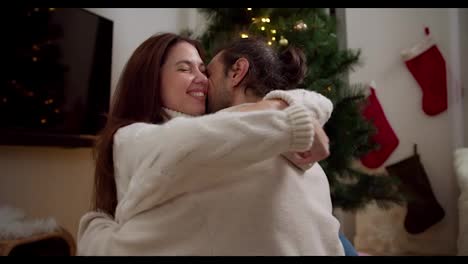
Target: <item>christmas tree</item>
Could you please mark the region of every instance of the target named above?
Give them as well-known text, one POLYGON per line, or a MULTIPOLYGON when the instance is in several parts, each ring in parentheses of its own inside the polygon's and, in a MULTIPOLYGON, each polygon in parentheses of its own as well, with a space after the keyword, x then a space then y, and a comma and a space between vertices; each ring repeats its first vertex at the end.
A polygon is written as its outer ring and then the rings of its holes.
POLYGON ((63 112, 61 108, 64 100, 63 86, 65 81, 64 73, 67 68, 60 62, 61 54, 60 46, 56 42, 64 34, 60 26, 52 24, 51 19, 52 14, 56 11, 55 8, 17 8, 10 10, 4 14, 9 22, 4 28, 8 41, 4 42, 6 66, 4 70, 3 84, 0 93, 0 115, 2 119, 2 126, 22 130, 30 128, 39 128, 50 131, 56 129, 57 125, 63 122, 63 112))
POLYGON ((198 37, 207 51, 208 59, 213 56, 216 48, 220 45, 236 38, 261 37, 274 48, 280 50, 290 45, 294 45, 303 49, 306 55, 308 66, 308 72, 302 86, 306 89, 318 92, 329 98, 334 103, 334 111, 330 119, 325 126, 325 130, 330 140, 330 156, 320 163, 330 181, 333 206, 346 211, 354 211, 363 207, 373 200, 381 207, 387 207, 395 203, 400 203, 404 201, 404 197, 398 190, 399 181, 396 177, 384 175, 371 175, 352 167, 351 162, 379 146, 369 140, 376 130, 370 122, 363 117, 361 111, 366 99, 364 86, 359 84, 348 85, 343 79, 359 61, 360 50, 339 50, 336 32, 336 17, 328 14, 325 9, 299 8, 203 8, 198 10, 205 15, 208 22, 205 33, 198 37))

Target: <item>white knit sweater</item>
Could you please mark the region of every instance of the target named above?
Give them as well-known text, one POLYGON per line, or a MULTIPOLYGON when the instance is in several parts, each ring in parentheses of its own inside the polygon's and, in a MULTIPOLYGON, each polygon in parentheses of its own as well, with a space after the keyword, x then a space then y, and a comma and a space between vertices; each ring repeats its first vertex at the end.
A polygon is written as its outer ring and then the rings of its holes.
POLYGON ((101 212, 88 212, 81 218, 78 234, 78 254, 83 255, 345 255, 338 235, 339 223, 333 215, 328 182, 323 171, 317 164, 305 173, 292 166, 279 154, 288 151, 303 151, 310 148, 313 140, 312 118, 302 106, 294 105, 282 111, 233 112, 227 111, 195 118, 177 117, 162 125, 136 123, 118 130, 114 138, 114 162, 118 196, 118 202, 115 219, 101 212))

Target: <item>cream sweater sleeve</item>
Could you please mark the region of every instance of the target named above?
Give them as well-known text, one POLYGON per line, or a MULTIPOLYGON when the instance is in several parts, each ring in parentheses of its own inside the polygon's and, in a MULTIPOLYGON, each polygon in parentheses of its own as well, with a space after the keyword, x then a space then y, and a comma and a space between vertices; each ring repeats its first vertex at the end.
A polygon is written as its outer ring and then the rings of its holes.
POLYGON ((234 170, 239 166, 246 166, 286 151, 303 151, 311 148, 314 133, 311 116, 304 107, 297 105, 286 108, 284 111, 226 112, 194 118, 175 118, 162 125, 155 125, 138 123, 119 129, 114 138, 114 162, 117 169, 133 173, 124 194, 117 207, 115 218, 99 212, 88 212, 81 218, 77 235, 79 255, 99 255, 132 254, 128 248, 117 246, 122 244, 129 245, 127 235, 120 234, 120 227, 135 215, 183 193, 202 188, 218 179, 207 178, 207 175, 223 177, 222 173, 210 173, 206 170, 234 170))
POLYGON ((333 104, 330 99, 317 92, 303 89, 295 89, 291 90, 274 90, 268 93, 263 99, 281 99, 288 103, 288 105, 294 105, 299 104, 305 106, 311 113, 315 119, 319 122, 321 126, 324 126, 326 122, 330 119, 333 109, 333 104))
POLYGON ((225 174, 217 173, 217 178, 213 178, 209 171, 234 170, 240 166, 246 166, 266 159, 286 151, 306 151, 312 146, 314 133, 311 116, 303 106, 296 105, 287 108, 283 111, 230 112, 217 113, 196 118, 176 118, 162 125, 154 125, 139 123, 120 129, 115 136, 114 151, 114 162, 123 166, 128 166, 133 174, 125 194, 116 209, 116 219, 122 223, 136 214, 166 201, 178 195, 205 187, 220 179, 225 174))

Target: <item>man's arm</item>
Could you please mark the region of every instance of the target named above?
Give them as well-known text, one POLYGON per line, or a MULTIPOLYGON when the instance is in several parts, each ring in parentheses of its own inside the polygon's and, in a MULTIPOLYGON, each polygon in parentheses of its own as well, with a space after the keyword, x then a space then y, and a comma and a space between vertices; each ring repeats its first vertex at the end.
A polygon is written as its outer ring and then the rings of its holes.
POLYGON ((295 105, 297 104, 305 106, 312 114, 314 119, 318 121, 321 126, 324 126, 331 116, 333 109, 333 103, 326 97, 319 93, 313 91, 309 91, 304 89, 295 89, 291 90, 275 90, 268 93, 263 99, 281 99, 288 103, 288 105, 295 105))
POLYGON ((285 101, 290 105, 299 104, 305 105, 312 113, 313 116, 316 121, 314 122, 315 132, 313 146, 308 151, 302 152, 291 152, 283 153, 283 156, 299 168, 305 171, 312 167, 315 163, 328 157, 330 153, 329 150, 329 139, 322 127, 324 126, 331 116, 333 109, 333 104, 329 99, 319 93, 302 89, 295 89, 286 91, 276 90, 269 93, 265 96, 265 99, 279 98, 285 101))
MULTIPOLYGON (((312 147, 308 150, 304 152, 292 152, 284 153, 284 156, 301 169, 306 170, 313 166, 314 163, 323 160, 329 156, 329 139, 322 127, 329 118, 332 110, 331 105, 326 103, 327 99, 319 94, 317 97, 319 106, 314 109, 314 116, 322 116, 322 124, 317 120, 313 119, 314 131, 314 138, 312 147), (326 107, 320 107, 321 102, 326 107)), ((280 109, 284 108, 288 105, 284 100, 274 99, 276 97, 270 96, 273 99, 268 99, 255 103, 241 105, 230 111, 252 111, 263 110, 271 108, 275 108, 280 109)), ((294 98, 290 97, 288 101, 291 103, 297 103, 294 98)), ((282 90, 279 94, 284 93, 282 90)), ((283 98, 286 96, 278 96, 283 98)))

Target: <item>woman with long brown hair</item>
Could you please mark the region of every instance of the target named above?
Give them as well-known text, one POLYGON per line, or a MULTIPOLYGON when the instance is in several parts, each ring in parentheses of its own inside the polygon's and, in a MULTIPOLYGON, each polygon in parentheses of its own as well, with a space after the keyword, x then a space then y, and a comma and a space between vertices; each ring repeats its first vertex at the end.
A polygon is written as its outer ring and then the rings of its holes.
POLYGON ((93 205, 94 209, 102 211, 113 216, 117 205, 117 188, 114 177, 115 173, 114 169, 113 154, 114 135, 118 129, 134 123, 141 122, 155 124, 161 124, 169 118, 168 113, 163 106, 164 101, 168 108, 191 115, 201 115, 205 113, 205 97, 207 86, 206 70, 202 59, 204 52, 199 42, 173 34, 154 35, 145 41, 136 49, 126 65, 122 73, 114 95, 106 126, 101 133, 95 149, 96 166, 93 205), (173 54, 183 59, 175 65, 171 65, 172 69, 163 66, 168 58, 168 51, 177 44, 180 46, 174 48, 173 54), (194 91, 203 93, 202 97, 194 95, 194 91), (170 71, 170 75, 166 76, 163 72, 170 71), (190 70, 192 74, 186 74, 190 70), (167 87, 167 90, 160 87, 167 87))

